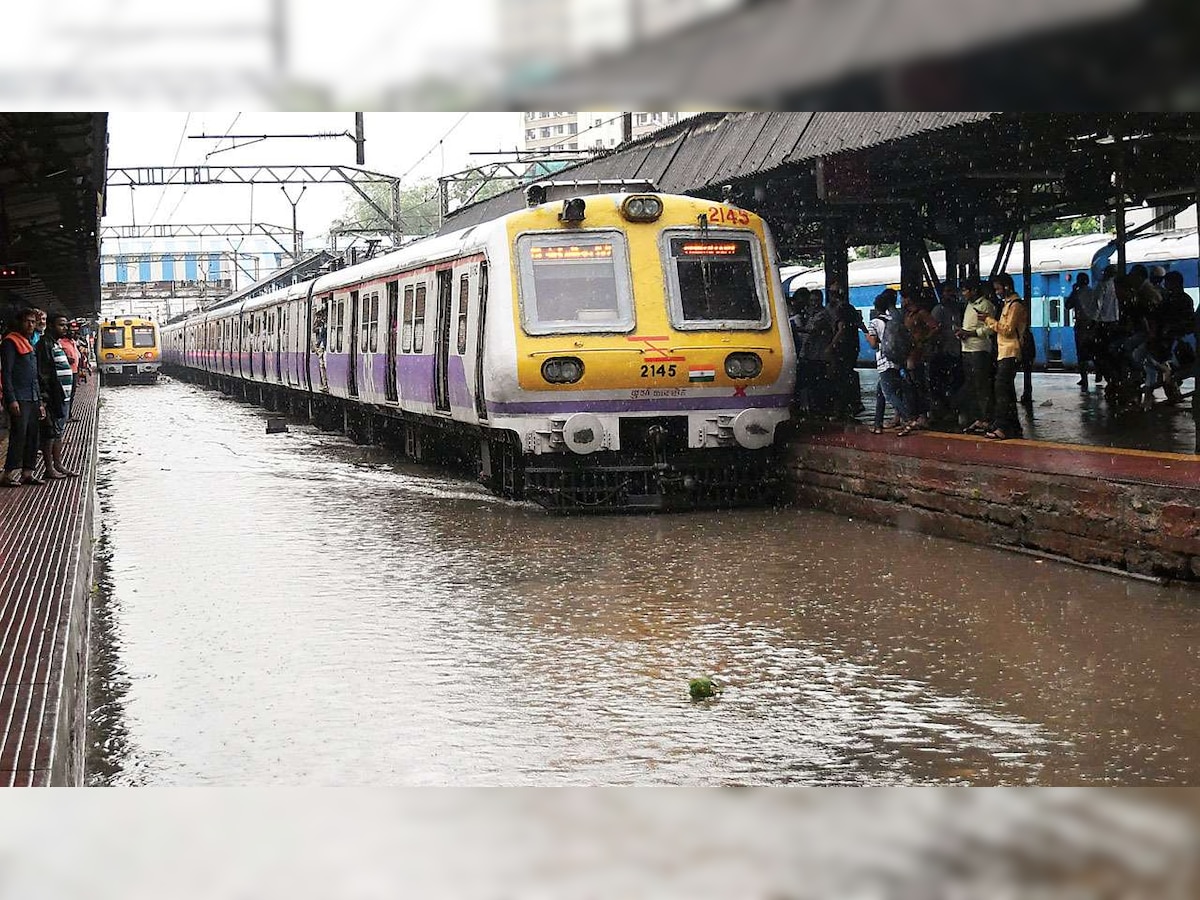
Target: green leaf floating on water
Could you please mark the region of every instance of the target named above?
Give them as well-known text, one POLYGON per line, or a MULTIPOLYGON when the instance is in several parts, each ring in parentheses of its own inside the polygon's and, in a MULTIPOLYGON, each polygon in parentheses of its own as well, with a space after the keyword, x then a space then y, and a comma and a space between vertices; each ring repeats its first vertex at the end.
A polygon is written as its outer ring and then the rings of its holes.
POLYGON ((690 680, 689 685, 689 691, 690 695, 693 700, 702 700, 714 697, 718 692, 718 688, 712 679, 708 677, 698 677, 690 680))

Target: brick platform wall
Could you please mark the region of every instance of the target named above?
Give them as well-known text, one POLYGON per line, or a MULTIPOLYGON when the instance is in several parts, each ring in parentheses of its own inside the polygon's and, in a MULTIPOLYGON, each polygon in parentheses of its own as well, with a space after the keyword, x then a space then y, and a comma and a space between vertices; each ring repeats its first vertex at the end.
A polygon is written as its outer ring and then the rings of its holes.
POLYGON ((1200 582, 1200 462, 1164 457, 1156 468, 1147 453, 1130 458, 1132 469, 1146 469, 1150 476, 1120 473, 1121 456, 1098 450, 1115 469, 1106 475, 1072 475, 1067 471, 1081 468, 1076 451, 1056 447, 1025 447, 1016 466, 1009 459, 1016 444, 1007 444, 996 460, 978 459, 990 449, 951 443, 929 436, 903 439, 866 435, 800 436, 789 447, 787 461, 795 500, 798 504, 976 544, 1020 547, 1151 576, 1200 582), (1030 453, 1042 455, 1045 465, 1029 462, 1030 453), (960 447, 962 462, 953 458, 960 447))

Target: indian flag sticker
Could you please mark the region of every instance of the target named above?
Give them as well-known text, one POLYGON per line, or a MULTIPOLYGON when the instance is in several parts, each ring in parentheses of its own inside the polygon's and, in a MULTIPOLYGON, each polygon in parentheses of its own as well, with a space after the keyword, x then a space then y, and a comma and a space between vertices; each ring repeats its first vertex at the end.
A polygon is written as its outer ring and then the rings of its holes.
POLYGON ((694 367, 689 367, 689 382, 695 383, 702 382, 714 382, 716 372, 714 368, 694 367))

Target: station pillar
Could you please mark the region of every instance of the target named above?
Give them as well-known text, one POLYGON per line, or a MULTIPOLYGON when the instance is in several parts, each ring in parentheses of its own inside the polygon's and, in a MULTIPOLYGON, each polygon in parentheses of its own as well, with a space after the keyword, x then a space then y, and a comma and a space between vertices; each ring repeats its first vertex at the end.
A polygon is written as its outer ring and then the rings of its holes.
POLYGON ((919 226, 917 217, 913 211, 907 211, 902 219, 902 228, 899 242, 902 289, 919 290, 923 284, 925 275, 924 264, 924 237, 919 226))
POLYGON ((833 294, 835 284, 845 297, 849 298, 849 255, 848 238, 849 230, 845 221, 841 219, 831 219, 826 222, 824 234, 825 238, 824 255, 825 279, 825 292, 827 301, 833 294))

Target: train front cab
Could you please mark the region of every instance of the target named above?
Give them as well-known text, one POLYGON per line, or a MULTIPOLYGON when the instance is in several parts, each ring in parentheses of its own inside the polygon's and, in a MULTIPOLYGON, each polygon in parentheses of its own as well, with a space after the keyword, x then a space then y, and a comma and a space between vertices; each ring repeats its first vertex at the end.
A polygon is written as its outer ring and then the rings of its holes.
POLYGON ((659 211, 638 221, 635 194, 585 197, 573 224, 568 205, 546 204, 509 219, 509 245, 512 249, 516 382, 509 401, 493 404, 499 413, 519 413, 526 497, 554 509, 652 509, 759 504, 770 500, 778 490, 777 426, 787 420, 794 382, 794 354, 777 281, 769 238, 761 219, 745 211, 688 197, 648 196, 641 208, 659 211))
POLYGON ((99 370, 102 383, 132 383, 151 384, 156 382, 161 366, 161 351, 158 327, 153 321, 136 317, 118 317, 104 320, 100 323, 97 353, 99 370))

